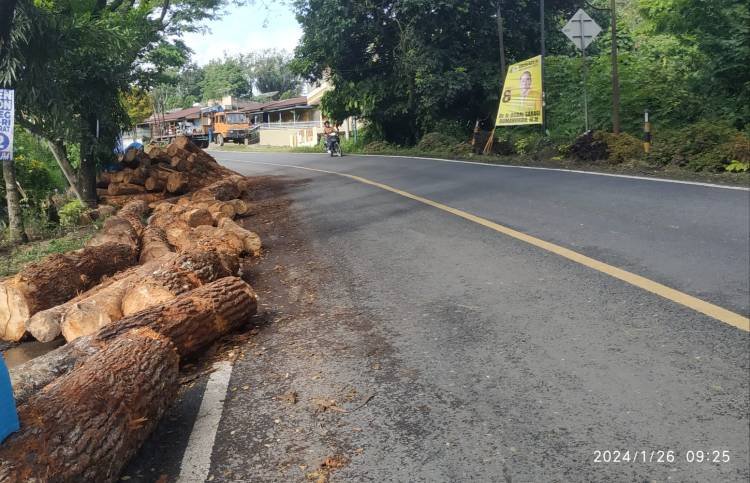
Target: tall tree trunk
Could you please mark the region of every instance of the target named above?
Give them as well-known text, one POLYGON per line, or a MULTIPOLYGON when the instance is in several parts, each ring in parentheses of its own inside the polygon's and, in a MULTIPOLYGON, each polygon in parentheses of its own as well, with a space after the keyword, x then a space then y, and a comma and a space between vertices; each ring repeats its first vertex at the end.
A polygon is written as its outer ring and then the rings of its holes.
POLYGON ((29 241, 24 231, 23 223, 20 205, 20 198, 16 182, 14 160, 2 160, 3 175, 5 183, 9 222, 9 233, 11 241, 16 243, 29 241))
POLYGON ((95 208, 97 204, 96 179, 98 145, 98 133, 96 116, 89 115, 87 125, 87 130, 84 134, 81 144, 81 162, 78 175, 78 188, 84 204, 95 208))
POLYGON ((70 187, 74 193, 77 199, 83 203, 84 201, 78 188, 75 176, 75 172, 71 165, 64 145, 61 140, 49 141, 51 140, 46 140, 49 148, 62 171, 70 187))

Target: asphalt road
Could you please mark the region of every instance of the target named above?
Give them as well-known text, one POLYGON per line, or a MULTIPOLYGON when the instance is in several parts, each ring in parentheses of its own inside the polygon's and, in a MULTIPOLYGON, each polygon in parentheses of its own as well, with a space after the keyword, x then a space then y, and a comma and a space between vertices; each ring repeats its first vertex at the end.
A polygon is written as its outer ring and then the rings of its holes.
POLYGON ((227 399, 212 458, 212 481, 284 481, 305 479, 304 468, 333 448, 349 454, 347 464, 333 473, 333 481, 749 481, 750 347, 748 333, 669 300, 452 214, 350 178, 277 165, 285 164, 352 174, 463 210, 645 277, 746 316, 749 309, 749 245, 750 195, 748 191, 575 173, 379 157, 220 153, 213 154, 225 165, 246 175, 280 175, 299 182, 289 191, 293 210, 316 256, 329 268, 316 302, 328 312, 267 337, 266 347, 281 339, 289 342, 270 351, 271 361, 249 360, 236 364, 230 386, 251 385, 257 392, 227 399), (371 396, 353 410, 325 416, 279 415, 270 402, 279 391, 295 387, 303 400, 314 393, 307 386, 322 384, 311 368, 328 384, 314 390, 340 394, 352 386, 371 396), (306 340, 305 350, 322 356, 312 362, 287 346, 297 346, 306 340), (274 445, 301 433, 294 444, 274 445), (279 383, 268 383, 269 374, 281 374, 279 383), (312 455, 302 466, 296 457, 303 453, 312 455))

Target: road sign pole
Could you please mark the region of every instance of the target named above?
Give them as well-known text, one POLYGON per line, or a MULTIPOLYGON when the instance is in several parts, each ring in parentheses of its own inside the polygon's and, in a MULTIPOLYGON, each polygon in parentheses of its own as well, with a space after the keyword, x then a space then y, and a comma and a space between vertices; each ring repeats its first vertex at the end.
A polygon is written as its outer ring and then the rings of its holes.
POLYGON ((587 70, 586 47, 584 40, 584 20, 580 17, 578 20, 579 24, 580 40, 580 47, 582 54, 582 67, 583 89, 584 118, 585 124, 585 131, 589 131, 588 101, 587 103, 587 70))
POLYGON ((610 0, 611 26, 611 52, 612 74, 612 118, 613 134, 620 134, 620 123, 619 108, 620 102, 619 81, 617 51, 617 34, 616 11, 616 5, 615 0, 610 0))
POLYGON ((563 33, 573 42, 575 46, 581 50, 582 58, 583 104, 585 130, 589 131, 589 118, 587 88, 587 68, 586 49, 591 42, 596 38, 601 31, 601 29, 591 17, 583 10, 579 9, 562 29, 563 33))

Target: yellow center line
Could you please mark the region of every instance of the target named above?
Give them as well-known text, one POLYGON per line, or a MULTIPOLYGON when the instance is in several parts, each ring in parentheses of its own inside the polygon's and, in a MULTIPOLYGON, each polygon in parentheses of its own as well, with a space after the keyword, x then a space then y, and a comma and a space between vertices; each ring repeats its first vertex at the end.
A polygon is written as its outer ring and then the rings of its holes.
POLYGON ((578 263, 689 308, 744 331, 750 331, 750 319, 740 314, 736 313, 644 277, 589 257, 564 247, 546 241, 450 206, 380 183, 354 175, 300 166, 248 161, 252 163, 294 168, 340 176, 382 189, 433 207, 465 219, 578 263))

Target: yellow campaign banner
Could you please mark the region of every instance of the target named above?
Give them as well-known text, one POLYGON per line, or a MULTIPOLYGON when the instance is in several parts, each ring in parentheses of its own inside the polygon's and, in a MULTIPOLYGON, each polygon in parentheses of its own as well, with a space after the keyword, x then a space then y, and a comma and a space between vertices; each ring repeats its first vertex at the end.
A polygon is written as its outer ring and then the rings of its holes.
POLYGON ((498 115, 496 121, 496 126, 536 124, 542 124, 542 91, 541 56, 537 56, 509 66, 501 94, 498 115))

